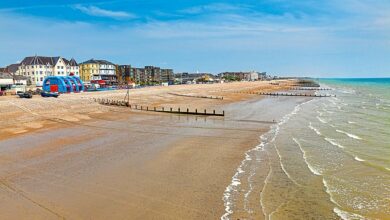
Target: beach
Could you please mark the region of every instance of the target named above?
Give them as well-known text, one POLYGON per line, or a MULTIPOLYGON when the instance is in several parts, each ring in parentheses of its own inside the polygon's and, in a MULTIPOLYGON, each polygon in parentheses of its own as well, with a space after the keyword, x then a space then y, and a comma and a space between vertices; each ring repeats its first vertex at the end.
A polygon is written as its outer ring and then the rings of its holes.
POLYGON ((283 113, 270 115, 271 102, 266 106, 257 106, 262 97, 254 94, 237 93, 237 91, 269 91, 283 90, 289 83, 282 83, 273 86, 268 82, 243 82, 238 83, 203 85, 189 85, 166 87, 158 87, 130 90, 130 103, 158 107, 191 108, 226 111, 226 117, 208 117, 134 111, 124 107, 104 106, 93 101, 94 98, 106 98, 123 100, 127 90, 92 93, 62 95, 57 99, 45 99, 38 97, 28 100, 7 97, 0 99, 1 119, 2 125, 0 135, 0 175, 1 179, 0 196, 0 218, 5 219, 143 219, 218 219, 225 213, 223 195, 246 151, 259 144, 259 136, 268 131, 283 113), (177 93, 191 95, 212 95, 223 96, 224 100, 206 99, 171 95, 167 93, 177 93), (262 117, 256 118, 259 112, 269 112, 262 117))
POLYGON ((0 219, 237 219, 386 219, 390 212, 388 199, 390 195, 388 120, 390 99, 386 91, 389 84, 362 87, 358 84, 329 83, 324 86, 333 90, 289 90, 294 81, 272 82, 242 82, 221 84, 185 85, 165 87, 152 87, 130 90, 129 104, 153 108, 202 110, 224 112, 225 116, 207 116, 143 111, 123 106, 103 105, 95 101, 99 99, 125 101, 126 90, 61 95, 58 99, 35 97, 30 100, 7 97, 0 98, 1 124, 0 143, 0 219), (291 96, 263 96, 259 92, 336 95, 331 97, 291 96), (210 96, 219 97, 224 99, 203 98, 210 96))

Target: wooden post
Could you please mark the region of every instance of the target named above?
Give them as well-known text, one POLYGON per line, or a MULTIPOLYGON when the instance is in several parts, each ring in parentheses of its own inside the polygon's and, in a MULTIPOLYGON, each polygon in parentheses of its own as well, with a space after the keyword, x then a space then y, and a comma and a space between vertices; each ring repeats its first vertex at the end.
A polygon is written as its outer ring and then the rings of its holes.
POLYGON ((204 109, 204 114, 206 114, 206 109, 204 109))
POLYGON ((147 111, 149 111, 148 105, 147 107, 147 111))
POLYGON ((215 110, 213 110, 213 114, 215 115, 215 110))
POLYGON ((195 111, 196 115, 197 113, 197 108, 195 111))
POLYGON ((172 106, 170 109, 170 112, 172 112, 172 106))
POLYGON ((223 111, 223 117, 225 115, 225 111, 223 111))
POLYGON ((162 111, 164 112, 164 107, 162 107, 162 111))
POLYGON ((154 107, 154 111, 156 111, 156 107, 154 107))
POLYGON ((189 113, 189 109, 187 107, 187 115, 189 113))
POLYGON ((180 108, 179 106, 178 111, 180 114, 180 108))

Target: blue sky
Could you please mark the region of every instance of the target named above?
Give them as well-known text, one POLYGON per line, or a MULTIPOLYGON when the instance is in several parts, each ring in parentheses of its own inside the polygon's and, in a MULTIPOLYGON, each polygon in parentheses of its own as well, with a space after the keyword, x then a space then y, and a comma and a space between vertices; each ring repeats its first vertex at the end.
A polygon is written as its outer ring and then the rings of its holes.
POLYGON ((104 59, 120 64, 130 64, 136 66, 154 65, 173 68, 177 71, 193 71, 209 72, 258 70, 280 75, 300 75, 320 77, 359 77, 390 76, 390 0, 262 0, 230 1, 178 0, 174 1, 150 0, 92 0, 88 1, 70 0, 42 0, 38 1, 26 0, 1 0, 0 5, 0 67, 19 61, 24 57, 34 55, 73 57, 80 62, 91 58, 104 59))

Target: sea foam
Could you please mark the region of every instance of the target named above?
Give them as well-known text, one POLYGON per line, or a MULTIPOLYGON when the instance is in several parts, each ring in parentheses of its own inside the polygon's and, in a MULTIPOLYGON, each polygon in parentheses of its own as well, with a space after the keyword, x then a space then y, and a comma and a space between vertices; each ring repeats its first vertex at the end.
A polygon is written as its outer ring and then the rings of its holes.
POLYGON ((361 162, 363 162, 366 161, 356 156, 354 158, 355 160, 361 162))
POLYGON ((335 130, 338 132, 346 135, 351 138, 359 140, 361 140, 363 139, 358 136, 353 134, 351 134, 341 130, 335 130))
POLYGON ((365 220, 368 219, 363 216, 359 215, 355 213, 351 213, 346 211, 340 210, 340 209, 336 207, 332 210, 342 219, 345 220, 349 220, 353 219, 354 220, 365 220))
MULTIPOLYGON (((242 178, 241 174, 246 172, 244 169, 246 166, 252 159, 249 154, 258 151, 263 151, 266 144, 272 143, 276 138, 279 132, 280 126, 286 123, 292 116, 297 114, 300 110, 302 105, 310 102, 315 99, 313 99, 306 102, 300 104, 296 106, 292 112, 286 115, 276 124, 271 127, 270 131, 260 136, 261 143, 254 148, 249 150, 245 153, 245 157, 236 171, 232 178, 230 185, 226 187, 222 200, 224 201, 225 213, 221 216, 221 220, 228 220, 233 213, 233 209, 234 203, 233 198, 233 193, 240 193, 240 188, 241 183, 240 178, 242 178)), ((249 196, 253 187, 251 182, 249 182, 249 189, 245 194, 245 198, 246 200, 249 196)), ((271 169, 265 181, 267 182, 270 174, 271 174, 271 169)), ((248 212, 251 210, 247 210, 248 212)), ((262 204, 262 197, 261 202, 262 204)))
POLYGON ((320 117, 319 116, 315 117, 322 123, 326 124, 328 122, 326 121, 320 117))
POLYGON ((324 138, 326 141, 333 145, 343 149, 344 147, 344 146, 336 142, 336 140, 329 138, 324 138))
POLYGON ((319 135, 320 137, 321 133, 317 128, 313 127, 311 122, 309 122, 309 126, 307 126, 318 134, 316 135, 319 135))
POLYGON ((306 151, 304 151, 301 145, 296 138, 293 138, 293 140, 299 147, 302 153, 303 157, 304 160, 307 166, 312 173, 319 176, 321 175, 321 172, 320 171, 315 169, 308 161, 307 159, 307 155, 306 151))

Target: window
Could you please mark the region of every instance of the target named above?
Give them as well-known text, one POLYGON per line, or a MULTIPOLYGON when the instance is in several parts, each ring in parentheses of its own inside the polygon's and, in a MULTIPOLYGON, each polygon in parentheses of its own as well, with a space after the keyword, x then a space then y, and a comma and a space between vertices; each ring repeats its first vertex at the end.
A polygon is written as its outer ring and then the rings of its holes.
POLYGON ((43 73, 43 71, 40 71, 41 76, 43 73))
POLYGON ((40 65, 39 68, 42 68, 42 65, 40 65))
POLYGON ((43 77, 41 77, 40 79, 41 83, 43 81, 43 77))

